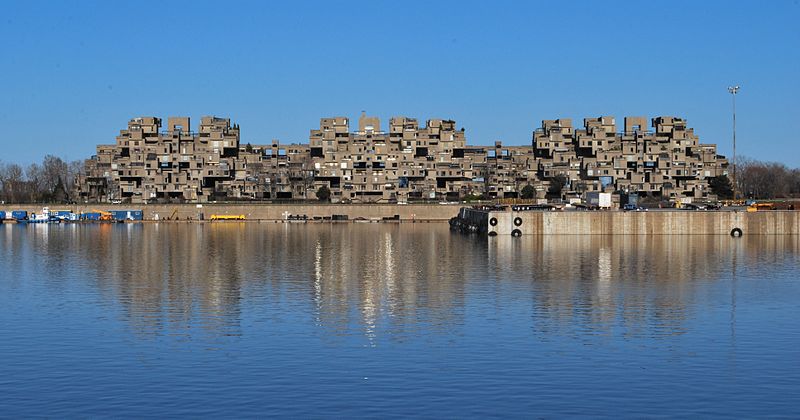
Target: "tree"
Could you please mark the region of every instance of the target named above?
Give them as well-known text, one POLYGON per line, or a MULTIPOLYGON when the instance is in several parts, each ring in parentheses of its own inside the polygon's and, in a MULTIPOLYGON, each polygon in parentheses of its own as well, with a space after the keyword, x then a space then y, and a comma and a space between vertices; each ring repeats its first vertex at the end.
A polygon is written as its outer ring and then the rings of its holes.
POLYGON ((26 168, 25 172, 26 184, 24 201, 33 203, 42 200, 46 200, 50 198, 43 196, 48 195, 44 186, 44 176, 41 168, 37 163, 32 163, 26 168))
POLYGON ((563 189, 566 184, 567 184, 568 180, 564 175, 559 174, 554 177, 550 180, 550 186, 547 192, 553 197, 560 197, 563 189))
POLYGON ((530 199, 534 198, 535 194, 535 190, 533 186, 530 184, 528 184, 522 189, 521 194, 521 198, 524 199, 530 199))
POLYGON ((65 186, 61 178, 59 177, 56 185, 51 195, 51 201, 62 203, 68 200, 68 194, 66 190, 65 186))
POLYGON ((800 169, 792 169, 789 175, 789 194, 794 197, 800 196, 800 169))
POLYGON ((325 185, 323 185, 317 190, 316 194, 317 198, 321 201, 329 201, 331 194, 331 192, 329 188, 325 185))
POLYGON ((763 162, 743 157, 737 160, 737 165, 736 182, 738 191, 746 197, 753 198, 765 198, 769 199, 774 198, 785 197, 791 192, 791 171, 783 164, 771 162, 763 162))
POLYGON ((724 199, 729 199, 733 198, 733 192, 732 185, 729 178, 725 174, 720 176, 711 178, 709 182, 709 186, 714 194, 716 194, 719 198, 724 199))
POLYGON ((82 176, 84 173, 84 161, 78 160, 69 163, 66 181, 66 188, 70 199, 76 200, 80 194, 80 184, 82 176))
POLYGON ((485 197, 483 194, 479 194, 469 193, 471 194, 467 194, 464 198, 466 202, 481 201, 485 199, 485 197))
POLYGON ((6 200, 5 196, 5 192, 7 187, 7 176, 6 171, 7 166, 0 161, 0 204, 6 200))
POLYGON ((57 193, 58 184, 61 183, 61 190, 63 190, 63 183, 65 179, 68 179, 68 172, 69 174, 68 164, 58 157, 51 155, 46 155, 43 160, 41 168, 40 188, 51 196, 57 193))
POLYGON ((24 173, 22 167, 17 164, 5 164, 0 170, 0 177, 2 178, 3 196, 3 200, 12 203, 24 201, 21 196, 24 180, 24 173))

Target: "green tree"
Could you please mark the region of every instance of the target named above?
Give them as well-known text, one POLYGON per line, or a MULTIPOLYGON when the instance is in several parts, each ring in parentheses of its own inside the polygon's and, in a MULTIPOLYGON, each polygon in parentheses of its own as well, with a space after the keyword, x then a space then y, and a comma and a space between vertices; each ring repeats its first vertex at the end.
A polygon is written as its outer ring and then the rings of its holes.
POLYGON ((568 180, 564 175, 559 175, 554 176, 550 181, 550 186, 547 192, 553 197, 560 197, 563 189, 566 184, 567 184, 568 180))
POLYGON ((733 192, 732 185, 729 179, 725 174, 720 176, 711 178, 709 182, 709 185, 713 193, 717 195, 721 199, 729 199, 733 198, 733 192))
POLYGON ((66 201, 68 197, 67 192, 61 177, 59 177, 57 181, 56 185, 51 193, 51 201, 60 203, 66 201))
POLYGON ((484 195, 482 194, 477 195, 475 194, 469 194, 464 197, 464 200, 467 202, 480 201, 485 199, 484 195))
POLYGON ((320 186, 316 193, 317 198, 321 201, 329 201, 331 195, 331 191, 330 190, 326 185, 320 186))
POLYGON ((524 199, 530 199, 534 198, 535 194, 535 190, 533 186, 529 184, 528 184, 522 189, 521 194, 521 198, 524 199))

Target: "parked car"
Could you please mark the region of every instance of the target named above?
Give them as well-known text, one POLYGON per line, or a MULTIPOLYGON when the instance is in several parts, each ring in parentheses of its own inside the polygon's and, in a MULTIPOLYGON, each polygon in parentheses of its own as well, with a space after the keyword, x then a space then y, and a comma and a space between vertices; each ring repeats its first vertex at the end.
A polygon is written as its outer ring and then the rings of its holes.
POLYGON ((638 206, 634 204, 625 204, 623 207, 623 211, 647 211, 647 209, 643 207, 638 206))
POLYGON ((683 209, 686 210, 702 211, 706 210, 706 206, 701 204, 688 203, 683 205, 683 209))

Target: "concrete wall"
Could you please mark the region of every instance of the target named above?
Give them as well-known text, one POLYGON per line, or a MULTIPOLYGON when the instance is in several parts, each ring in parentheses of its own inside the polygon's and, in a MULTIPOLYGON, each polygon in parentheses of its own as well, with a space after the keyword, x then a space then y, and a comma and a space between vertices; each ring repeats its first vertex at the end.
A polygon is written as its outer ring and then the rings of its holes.
MULTIPOLYGON (((361 205, 347 205, 319 204, 315 205, 281 204, 204 204, 199 208, 194 204, 168 205, 108 205, 100 204, 96 205, 49 205, 50 210, 70 210, 77 213, 98 210, 143 210, 145 220, 153 220, 156 214, 162 220, 173 215, 180 220, 197 219, 200 212, 207 220, 212 214, 235 215, 244 215, 249 220, 284 220, 285 214, 298 215, 306 215, 310 218, 315 217, 329 217, 333 215, 347 215, 351 220, 358 217, 369 219, 377 219, 399 215, 402 221, 445 221, 457 215, 462 206, 456 205, 424 204, 402 205, 379 204, 361 205)), ((26 210, 30 213, 39 213, 42 209, 42 205, 2 205, 0 209, 9 212, 13 210, 26 210)))
POLYGON ((766 211, 749 213, 742 211, 675 211, 630 212, 612 211, 586 212, 561 212, 539 211, 515 212, 489 212, 489 222, 494 217, 497 221, 496 226, 486 225, 486 232, 490 234, 494 232, 498 235, 511 235, 516 228, 523 235, 549 235, 556 234, 601 235, 617 234, 622 235, 730 235, 733 229, 740 228, 744 235, 767 235, 800 234, 800 211, 766 211))
MULTIPOLYGON (((774 235, 787 234, 800 235, 800 211, 765 211, 752 213, 727 211, 679 211, 622 212, 618 211, 572 212, 528 211, 524 212, 486 212, 465 208, 460 216, 480 226, 481 233, 494 232, 499 235, 510 235, 515 228, 523 235, 541 235, 564 234, 589 235, 627 234, 632 235, 697 234, 729 235, 734 228, 740 228, 745 235, 774 235), (489 223, 492 217, 498 220, 494 226, 489 223), (517 227, 514 222, 518 217, 520 223, 517 227)), ((399 215, 402 221, 445 221, 460 214, 461 205, 331 205, 259 204, 255 205, 205 204, 200 208, 193 205, 104 205, 50 206, 51 210, 70 210, 74 212, 88 212, 94 209, 105 210, 143 210, 145 220, 152 220, 156 214, 162 220, 173 215, 181 220, 196 219, 201 212, 207 220, 212 214, 243 215, 249 220, 283 220, 287 214, 314 217, 329 217, 335 214, 348 216, 350 220, 360 217, 367 219, 377 219, 399 215)), ((39 205, 6 205, 0 207, 2 211, 26 210, 30 213, 42 211, 39 205)))

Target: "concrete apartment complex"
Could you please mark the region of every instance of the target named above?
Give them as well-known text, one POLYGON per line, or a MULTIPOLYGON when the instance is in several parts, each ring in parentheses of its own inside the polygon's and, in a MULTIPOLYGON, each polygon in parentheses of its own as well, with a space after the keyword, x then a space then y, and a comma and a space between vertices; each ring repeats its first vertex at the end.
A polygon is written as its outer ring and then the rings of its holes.
POLYGON ((316 199, 316 192, 322 185, 329 187, 333 202, 390 203, 419 199, 456 200, 471 195, 493 198, 516 198, 527 184, 534 186, 536 199, 547 197, 552 183, 563 184, 558 198, 575 198, 591 191, 638 193, 669 199, 713 199, 707 179, 727 173, 727 159, 716 154, 716 145, 702 144, 682 118, 658 117, 651 120, 652 130, 647 130, 645 117, 625 117, 623 132, 618 132, 614 117, 586 118, 583 127, 575 130, 570 119, 546 120, 534 132, 531 146, 504 146, 500 141, 490 146, 468 146, 464 130, 451 120, 431 119, 422 128, 416 118, 392 117, 385 132, 379 119, 361 114, 356 131, 352 131, 347 117, 322 118, 318 129, 311 130, 308 144, 283 145, 276 141, 265 145, 241 144, 239 127, 225 118, 203 117, 196 132, 192 131, 189 117, 170 117, 163 128, 161 119, 153 117, 133 118, 117 137, 115 144, 97 146, 97 154, 86 162, 86 170, 76 186, 83 201, 122 201, 134 203, 182 201, 200 203, 221 200, 279 200, 316 199))

